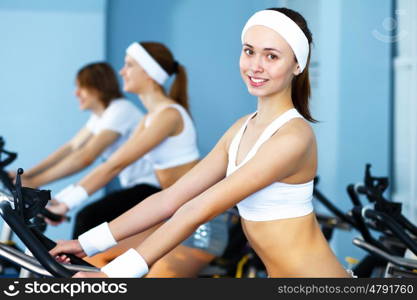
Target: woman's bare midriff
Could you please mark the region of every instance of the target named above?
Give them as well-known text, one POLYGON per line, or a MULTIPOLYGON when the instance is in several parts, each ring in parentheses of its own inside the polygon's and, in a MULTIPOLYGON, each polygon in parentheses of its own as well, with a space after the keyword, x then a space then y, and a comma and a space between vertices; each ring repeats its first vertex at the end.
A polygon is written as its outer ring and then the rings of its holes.
POLYGON ((166 169, 160 170, 156 170, 156 174, 162 188, 164 189, 170 186, 174 183, 198 163, 198 159, 194 161, 178 166, 166 169))
POLYGON ((330 248, 319 227, 314 213, 311 213, 306 216, 268 221, 249 221, 242 218, 242 227, 252 247, 266 266, 269 277, 350 277, 339 262, 330 248))

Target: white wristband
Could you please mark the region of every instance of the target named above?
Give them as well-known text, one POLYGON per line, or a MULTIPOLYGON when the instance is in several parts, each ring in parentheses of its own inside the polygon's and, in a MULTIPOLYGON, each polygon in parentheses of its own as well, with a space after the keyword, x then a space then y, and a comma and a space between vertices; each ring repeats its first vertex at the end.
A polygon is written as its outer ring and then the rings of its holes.
POLYGON ((58 199, 62 199, 63 197, 74 189, 74 184, 71 184, 69 185, 60 191, 60 192, 56 194, 54 198, 58 200, 59 201, 58 199))
POLYGON ((123 254, 118 257, 112 261, 108 264, 101 268, 101 271, 111 278, 124 278, 131 277, 138 278, 142 277, 150 271, 146 262, 140 254, 135 250, 131 248, 123 254))
POLYGON ((88 256, 92 256, 100 252, 102 252, 116 245, 117 243, 112 234, 109 227, 107 221, 101 224, 80 235, 78 238, 78 240, 83 250, 88 256))
POLYGON ((81 186, 80 185, 76 185, 76 186, 73 185, 66 188, 60 192, 55 196, 55 198, 58 202, 65 203, 68 208, 71 209, 80 204, 84 201, 88 199, 88 194, 85 189, 81 186))

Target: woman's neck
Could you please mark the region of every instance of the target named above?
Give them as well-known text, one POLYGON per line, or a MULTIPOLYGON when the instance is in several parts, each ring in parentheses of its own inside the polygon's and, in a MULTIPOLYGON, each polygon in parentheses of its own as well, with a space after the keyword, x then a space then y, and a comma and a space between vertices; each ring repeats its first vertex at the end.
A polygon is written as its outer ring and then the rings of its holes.
POLYGON ((279 93, 263 97, 259 97, 258 100, 256 121, 257 125, 268 124, 275 119, 280 115, 290 109, 294 108, 291 95, 291 87, 279 93))
POLYGON ((97 101, 97 104, 95 105, 91 109, 92 113, 98 116, 101 116, 104 112, 106 108, 104 104, 103 105, 101 101, 97 101))
POLYGON ((153 89, 139 93, 138 96, 149 113, 153 112, 159 108, 159 107, 164 106, 168 104, 175 103, 172 99, 168 98, 163 92, 162 89, 158 88, 160 89, 153 89))

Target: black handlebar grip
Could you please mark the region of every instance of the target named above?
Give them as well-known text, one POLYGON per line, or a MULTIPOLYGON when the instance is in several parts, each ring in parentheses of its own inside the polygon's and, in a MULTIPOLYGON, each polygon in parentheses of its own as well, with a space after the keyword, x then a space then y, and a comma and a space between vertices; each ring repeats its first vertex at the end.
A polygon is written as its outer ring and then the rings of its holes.
POLYGON ((42 216, 47 218, 55 222, 58 222, 63 220, 64 219, 68 221, 70 220, 70 218, 66 216, 56 214, 52 212, 46 208, 43 208, 40 213, 42 216))
POLYGON ((366 187, 361 184, 356 184, 355 187, 356 192, 360 194, 367 194, 367 190, 366 187))
MULTIPOLYGON (((42 234, 39 234, 35 229, 34 231, 36 235, 37 233, 38 238, 43 244, 46 247, 48 251, 55 247, 56 245, 56 243, 42 234)), ((59 254, 67 256, 70 260, 71 263, 74 264, 86 266, 95 267, 84 260, 72 254, 61 253, 59 254)))
POLYGON ((67 254, 63 253, 65 255, 69 258, 72 264, 74 264, 83 266, 96 267, 90 264, 86 261, 80 258, 75 255, 71 254, 67 254))

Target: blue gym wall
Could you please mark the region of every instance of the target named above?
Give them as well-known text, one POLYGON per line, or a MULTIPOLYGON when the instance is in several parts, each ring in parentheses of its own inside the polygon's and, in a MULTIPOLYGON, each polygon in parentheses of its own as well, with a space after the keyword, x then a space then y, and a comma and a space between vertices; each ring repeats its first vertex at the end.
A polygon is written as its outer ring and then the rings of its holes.
MULTIPOLYGON (((78 102, 74 94, 74 78, 77 71, 81 66, 92 61, 103 60, 105 56, 105 40, 106 0, 74 0, 70 1, 42 0, 31 1, 19 0, 1 0, 0 5, 0 35, 1 39, 0 56, 0 71, 1 93, 0 109, 1 113, 0 124, 0 133, 6 140, 6 149, 18 152, 18 158, 11 168, 22 167, 26 169, 31 167, 68 140, 82 127, 88 117, 88 113, 79 111, 78 102)), ((59 227, 49 227, 47 234, 54 238, 70 238, 71 224, 64 224, 59 227)), ((80 179, 79 175, 45 186, 55 192, 66 185, 80 179)))
MULTIPOLYGON (((321 122, 314 125, 319 145, 319 161, 320 189, 345 210, 351 207, 345 192, 346 184, 362 180, 365 162, 372 162, 374 174, 382 176, 390 174, 391 82, 391 45, 375 38, 374 31, 389 35, 382 26, 384 20, 392 15, 393 0, 227 0, 200 1, 196 0, 166 0, 144 1, 131 0, 89 1, 21 1, 3 0, 0 4, 0 31, 2 38, 6 37, 7 47, 0 47, 2 93, 0 128, 7 141, 8 148, 19 150, 19 161, 13 166, 30 166, 70 137, 86 121, 87 115, 79 112, 73 96, 73 76, 79 66, 87 62, 105 57, 118 71, 123 64, 124 50, 133 41, 159 41, 165 43, 173 52, 179 62, 186 66, 188 73, 191 110, 197 127, 201 153, 207 154, 221 135, 237 118, 254 110, 256 106, 256 99, 248 94, 239 76, 240 33, 246 19, 255 11, 263 8, 282 5, 299 10, 308 19, 315 41, 311 67, 313 89, 312 106, 313 116, 321 122), (29 52, 24 48, 29 42, 31 47, 29 52), (17 23, 15 13, 20 18, 17 23), (65 111, 65 118, 60 114, 65 111)), ((331 244, 341 261, 348 255, 358 257, 364 254, 350 243, 354 233, 338 233, 331 244)), ((69 226, 59 230, 69 237, 69 226)), ((138 99, 133 95, 128 95, 131 100, 138 104, 138 99)), ((63 181, 51 188, 65 185, 68 181, 63 181)))
MULTIPOLYGON (((390 0, 369 0, 365 1, 355 0, 352 1, 343 1, 341 18, 342 22, 340 62, 340 84, 339 129, 337 141, 338 148, 337 181, 332 186, 340 193, 336 197, 342 200, 341 207, 348 209, 351 205, 344 190, 347 184, 363 180, 366 162, 372 164, 372 174, 378 176, 391 176, 391 163, 392 155, 391 150, 392 138, 391 134, 392 122, 392 43, 386 43, 377 36, 390 36, 393 32, 387 32, 383 24, 392 16, 394 2, 390 0)), ((351 237, 355 235, 339 235, 337 241, 339 257, 351 256, 351 237)), ((353 247, 355 253, 364 252, 353 247)))

